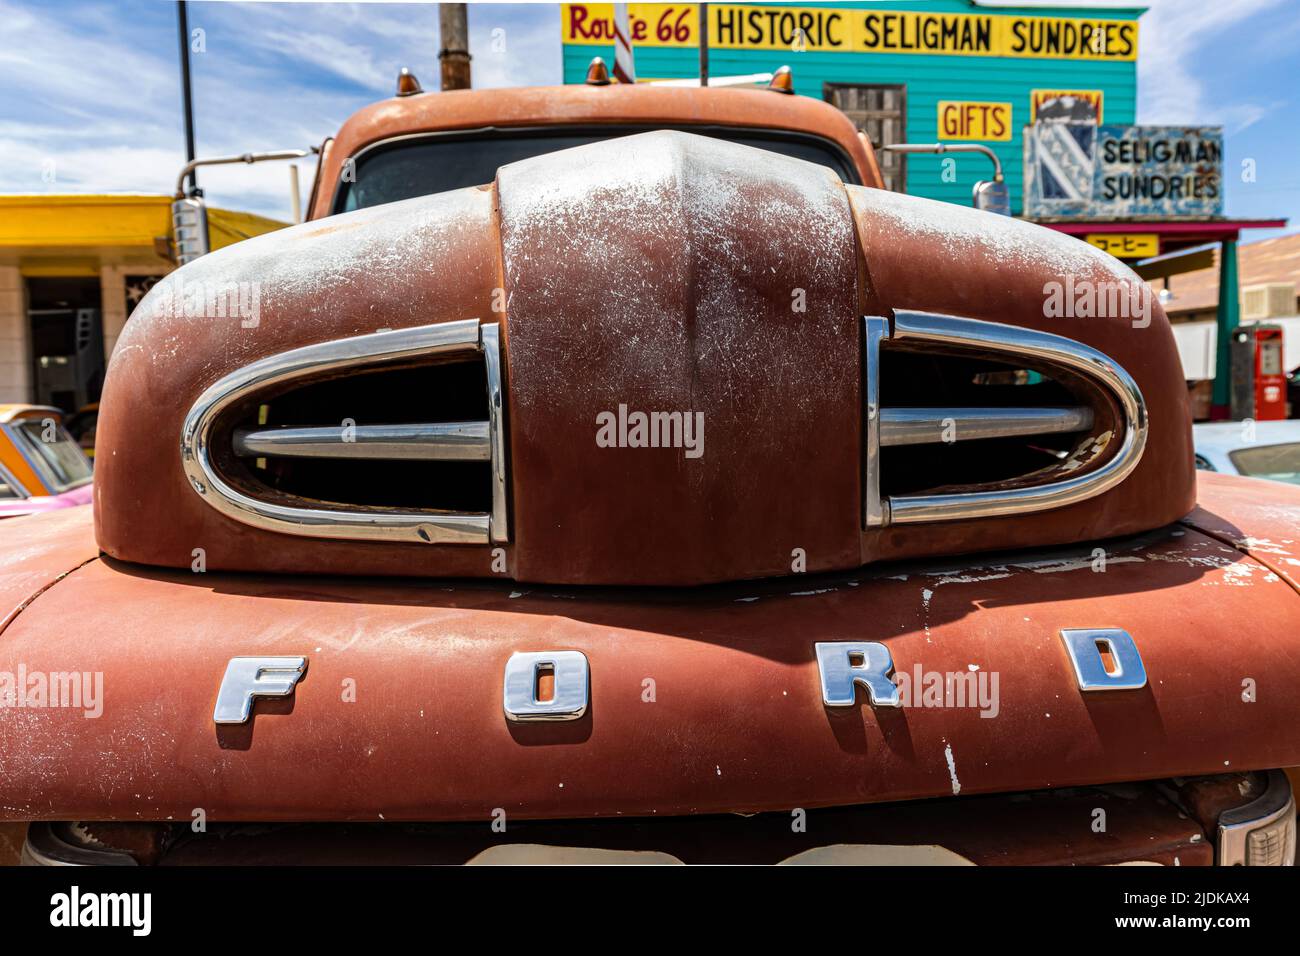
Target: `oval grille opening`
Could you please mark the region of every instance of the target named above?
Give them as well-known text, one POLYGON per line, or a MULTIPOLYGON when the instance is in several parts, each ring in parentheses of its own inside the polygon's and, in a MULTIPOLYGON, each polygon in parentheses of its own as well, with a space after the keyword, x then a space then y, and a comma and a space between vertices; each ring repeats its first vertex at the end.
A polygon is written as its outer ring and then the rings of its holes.
POLYGON ((432 363, 411 368, 371 371, 302 385, 260 403, 223 423, 230 431, 231 457, 218 462, 223 471, 243 484, 260 485, 278 494, 313 500, 333 506, 387 507, 482 512, 492 510, 486 373, 482 361, 432 363))
POLYGON ((943 491, 950 492, 1047 480, 1061 469, 1086 436, 1114 432, 1111 404, 1094 389, 1058 381, 1046 367, 1036 369, 983 357, 940 354, 886 347, 880 355, 880 474, 882 495, 901 495, 943 491))
POLYGON ((1146 442, 1146 406, 1132 377, 1109 357, 1087 345, 1065 337, 1028 328, 935 313, 896 311, 892 317, 864 317, 865 395, 864 526, 968 519, 1027 513, 1065 506, 1098 495, 1122 480, 1135 468, 1146 442))
POLYGON ((497 325, 466 321, 380 332, 311 345, 261 359, 219 380, 202 394, 188 413, 182 433, 182 465, 195 491, 215 509, 245 524, 294 535, 348 539, 463 544, 508 541, 504 423, 500 344, 497 325))

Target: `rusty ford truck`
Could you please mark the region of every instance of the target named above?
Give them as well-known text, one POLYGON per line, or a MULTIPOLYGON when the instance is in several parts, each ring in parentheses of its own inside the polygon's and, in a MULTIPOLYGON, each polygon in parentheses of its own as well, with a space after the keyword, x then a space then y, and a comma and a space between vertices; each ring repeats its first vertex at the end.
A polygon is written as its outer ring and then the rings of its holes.
POLYGON ((25 862, 160 865, 242 862, 812 862, 1285 865, 1295 856, 1295 809, 1287 769, 1300 760, 1300 489, 1194 472, 1184 375, 1165 314, 1133 273, 1098 249, 1029 223, 883 190, 870 144, 830 105, 769 90, 606 86, 556 88, 404 94, 361 110, 323 147, 308 222, 200 257, 156 285, 128 322, 108 370, 98 426, 94 507, 0 524, 0 819, 25 824, 25 862))

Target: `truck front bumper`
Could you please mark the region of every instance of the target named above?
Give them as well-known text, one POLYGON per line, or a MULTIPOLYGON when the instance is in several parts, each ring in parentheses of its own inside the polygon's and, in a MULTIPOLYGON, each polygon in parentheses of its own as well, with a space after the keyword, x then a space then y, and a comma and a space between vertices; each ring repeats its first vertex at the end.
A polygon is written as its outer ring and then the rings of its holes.
POLYGON ((25 865, 113 865, 619 863, 1102 865, 1142 863, 1170 865, 1294 865, 1296 835, 1295 801, 1285 772, 1271 772, 870 805, 773 813, 563 821, 514 821, 505 808, 479 823, 209 823, 201 833, 187 823, 32 823, 23 852, 25 865))

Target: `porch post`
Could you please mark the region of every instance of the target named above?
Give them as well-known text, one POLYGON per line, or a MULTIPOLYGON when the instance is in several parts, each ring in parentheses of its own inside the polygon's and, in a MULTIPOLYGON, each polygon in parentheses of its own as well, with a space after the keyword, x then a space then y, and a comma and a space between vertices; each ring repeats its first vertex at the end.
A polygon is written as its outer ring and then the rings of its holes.
POLYGON ((1238 280, 1237 242, 1235 238, 1222 240, 1220 248, 1216 343, 1216 367, 1212 398, 1212 419, 1220 420, 1228 418, 1231 396, 1231 337, 1238 327, 1240 314, 1238 280))

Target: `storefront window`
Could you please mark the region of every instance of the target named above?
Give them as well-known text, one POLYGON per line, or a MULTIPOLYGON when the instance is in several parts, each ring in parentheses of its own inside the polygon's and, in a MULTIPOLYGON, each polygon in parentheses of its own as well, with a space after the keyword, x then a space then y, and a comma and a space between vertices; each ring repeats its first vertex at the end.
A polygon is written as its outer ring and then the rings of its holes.
POLYGON ((886 187, 893 191, 904 192, 906 188, 905 156, 881 150, 881 146, 906 142, 906 88, 901 85, 829 84, 825 84, 825 99, 845 113, 872 143, 886 187))

